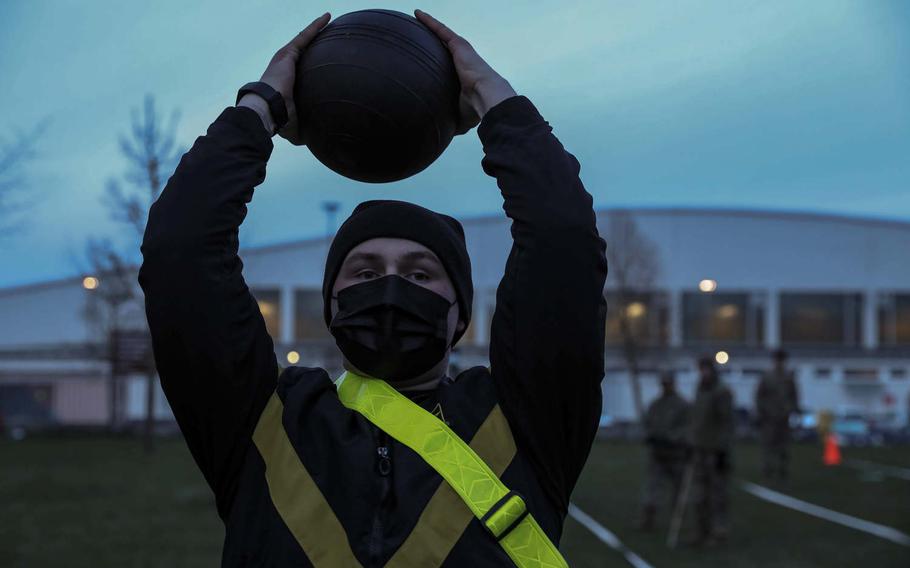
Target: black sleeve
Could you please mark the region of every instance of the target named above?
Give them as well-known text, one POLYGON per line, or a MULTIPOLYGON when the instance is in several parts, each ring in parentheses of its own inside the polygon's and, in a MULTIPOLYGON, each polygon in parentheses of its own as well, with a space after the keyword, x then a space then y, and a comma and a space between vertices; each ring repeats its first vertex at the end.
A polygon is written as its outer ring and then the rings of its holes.
POLYGON ((142 246, 143 261, 139 274, 158 372, 165 393, 194 458, 214 492, 220 516, 225 517, 236 490, 236 482, 255 424, 277 382, 278 367, 272 344, 256 302, 242 278, 242 263, 238 255, 238 228, 244 218, 255 187, 264 180, 267 161, 274 147, 257 114, 249 108, 227 107, 184 156, 156 202, 151 207, 142 246))
POLYGON ((530 459, 549 494, 564 508, 589 453, 598 424, 602 406, 601 383, 604 372, 604 343, 606 308, 603 291, 607 270, 605 244, 598 234, 592 202, 579 177, 580 163, 565 149, 528 98, 516 95, 489 109, 478 128, 485 155, 481 162, 484 172, 495 178, 504 198, 504 210, 511 221, 513 244, 497 294, 496 309, 492 319, 490 350, 491 370, 504 411, 515 433, 516 442, 530 459))

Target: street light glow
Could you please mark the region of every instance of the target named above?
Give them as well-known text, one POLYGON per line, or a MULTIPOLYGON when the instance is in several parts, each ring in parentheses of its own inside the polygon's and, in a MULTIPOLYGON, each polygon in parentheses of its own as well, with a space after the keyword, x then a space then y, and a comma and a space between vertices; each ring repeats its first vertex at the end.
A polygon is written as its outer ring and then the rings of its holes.
POLYGON ((267 317, 272 316, 275 312, 275 306, 270 302, 261 301, 257 301, 258 306, 263 316, 267 317))
POLYGON ((729 360, 729 354, 725 351, 721 350, 716 353, 715 359, 718 364, 725 365, 729 360))
POLYGON ((626 309, 626 313, 629 318, 636 318, 640 317, 645 313, 646 309, 644 304, 640 302, 633 302, 628 305, 626 309))
POLYGON ((98 277, 91 276, 87 276, 83 279, 82 286, 87 290, 94 290, 98 287, 99 283, 98 277))
POLYGON ((298 363, 300 359, 300 354, 296 351, 292 350, 287 353, 287 360, 290 364, 294 364, 298 363))
POLYGON ((717 283, 716 280, 710 279, 704 279, 700 281, 698 286, 700 291, 706 293, 710 293, 715 291, 717 287, 717 283))

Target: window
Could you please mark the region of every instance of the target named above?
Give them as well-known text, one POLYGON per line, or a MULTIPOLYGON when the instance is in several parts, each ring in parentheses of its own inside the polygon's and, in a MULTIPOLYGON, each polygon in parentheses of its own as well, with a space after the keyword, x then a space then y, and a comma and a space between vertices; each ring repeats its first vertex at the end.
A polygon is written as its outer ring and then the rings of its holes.
POLYGON ((870 382, 877 381, 879 377, 878 369, 868 368, 861 368, 859 369, 844 369, 844 379, 849 382, 870 382))
POLYGON ((298 341, 330 339, 331 335, 325 323, 323 314, 324 302, 321 290, 296 290, 295 295, 295 315, 294 319, 295 329, 294 339, 298 341))
POLYGON ((898 293, 896 294, 887 294, 880 297, 878 314, 879 332, 879 343, 884 346, 910 345, 910 293, 898 293))
POLYGON ((273 289, 259 289, 251 291, 258 304, 261 313, 265 321, 267 331, 272 338, 276 340, 280 339, 280 334, 281 330, 280 323, 280 294, 279 290, 273 289))
POLYGON ((714 343, 735 344, 749 346, 762 345, 764 312, 763 297, 758 294, 742 293, 712 293, 688 292, 683 294, 683 325, 684 343, 691 345, 714 343))
POLYGON ((615 292, 608 292, 606 296, 607 306, 606 331, 606 344, 611 345, 619 345, 623 342, 624 332, 624 325, 628 335, 641 345, 664 345, 668 344, 669 322, 669 317, 666 294, 655 292, 644 292, 628 293, 623 297, 615 292))
POLYGON ((859 346, 861 339, 861 296, 857 294, 817 293, 782 293, 780 299, 781 340, 783 344, 802 345, 859 346))
MULTIPOLYGON (((459 345, 472 345, 476 344, 477 331, 476 327, 477 315, 476 311, 472 309, 471 319, 464 333, 459 341, 459 345)), ((493 316, 491 311, 488 317, 493 316)))

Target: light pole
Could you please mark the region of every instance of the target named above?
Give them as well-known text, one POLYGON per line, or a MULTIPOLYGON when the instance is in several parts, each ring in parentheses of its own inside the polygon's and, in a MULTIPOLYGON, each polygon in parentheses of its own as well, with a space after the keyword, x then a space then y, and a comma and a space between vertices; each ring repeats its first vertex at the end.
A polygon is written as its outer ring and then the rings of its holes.
POLYGON ((330 236, 334 234, 336 228, 335 225, 336 215, 341 203, 337 201, 324 201, 322 204, 322 208, 326 214, 326 235, 330 236))

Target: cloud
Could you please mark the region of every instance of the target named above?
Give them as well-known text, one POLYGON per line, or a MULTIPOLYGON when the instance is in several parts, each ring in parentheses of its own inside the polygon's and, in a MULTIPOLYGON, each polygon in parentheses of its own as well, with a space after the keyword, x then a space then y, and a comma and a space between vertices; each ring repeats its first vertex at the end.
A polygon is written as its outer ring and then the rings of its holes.
MULTIPOLYGON (((565 146, 581 160, 583 180, 599 204, 712 205, 815 208, 910 218, 907 183, 910 169, 910 7, 904 2, 863 3, 834 0, 816 3, 696 1, 662 2, 591 1, 515 1, 503 3, 469 0, 465 2, 427 2, 424 8, 466 36, 484 57, 537 105, 565 146)), ((160 110, 181 109, 179 141, 188 147, 232 100, 238 86, 259 75, 275 50, 316 15, 315 9, 290 0, 225 4, 214 0, 188 3, 172 0, 153 3, 0 3, 0 70, 7 86, 0 92, 1 126, 27 126, 50 113, 55 127, 40 147, 47 155, 34 177, 52 197, 27 238, 0 250, 1 286, 70 270, 61 260, 67 246, 96 231, 112 230, 99 201, 105 178, 121 174, 124 164, 116 146, 117 136, 129 128, 130 112, 147 92, 155 95, 160 110)), ((401 183, 377 186, 349 181, 324 168, 303 148, 293 148, 277 138, 266 181, 258 190, 242 234, 246 243, 265 243, 321 234, 326 226, 320 202, 339 199, 344 215, 359 201, 380 196, 401 198, 460 215, 501 214, 501 199, 494 181, 480 170, 482 151, 475 132, 456 139, 443 156, 426 171, 401 183)), ((366 2, 334 2, 327 6, 334 16, 374 5, 366 2)), ((410 13, 410 4, 391 1, 390 6, 410 13)))

